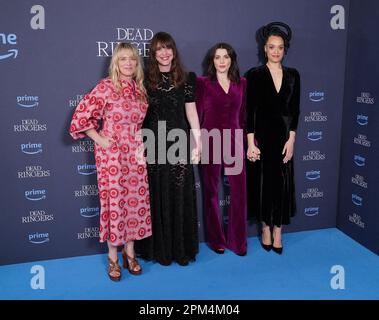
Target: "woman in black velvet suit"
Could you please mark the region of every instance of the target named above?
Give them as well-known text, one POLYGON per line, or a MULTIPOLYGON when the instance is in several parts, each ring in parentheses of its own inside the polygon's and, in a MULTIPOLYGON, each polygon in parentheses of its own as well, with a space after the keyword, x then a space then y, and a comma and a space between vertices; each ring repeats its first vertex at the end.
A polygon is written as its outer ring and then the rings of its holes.
POLYGON ((294 216, 296 208, 294 182, 293 155, 296 131, 299 114, 300 92, 300 78, 298 70, 281 65, 283 58, 289 46, 291 31, 287 25, 282 23, 272 23, 261 28, 257 35, 261 37, 266 60, 266 64, 249 70, 246 75, 247 81, 247 109, 248 117, 247 132, 248 142, 247 159, 253 162, 252 174, 248 178, 252 184, 253 208, 253 214, 262 225, 262 247, 268 251, 272 249, 280 255, 283 249, 281 238, 282 225, 290 224, 290 218, 294 216))

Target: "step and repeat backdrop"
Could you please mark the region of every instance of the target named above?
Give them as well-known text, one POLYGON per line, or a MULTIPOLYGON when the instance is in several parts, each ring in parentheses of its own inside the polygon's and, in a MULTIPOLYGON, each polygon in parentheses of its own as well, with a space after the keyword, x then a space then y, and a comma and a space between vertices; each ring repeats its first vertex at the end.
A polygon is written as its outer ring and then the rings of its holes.
MULTIPOLYGON (((293 40, 284 64, 298 69, 301 76, 301 111, 296 143, 295 160, 297 214, 285 231, 290 232, 331 227, 336 227, 340 157, 340 146, 345 75, 345 64, 350 1, 258 0, 193 0, 189 2, 173 0, 144 0, 134 1, 114 0, 18 1, 0 0, 0 103, 2 114, 0 121, 1 157, 0 228, 0 264, 5 264, 99 253, 106 251, 106 245, 99 245, 99 203, 92 140, 73 141, 68 133, 69 123, 74 110, 83 95, 92 89, 100 78, 105 77, 114 46, 119 42, 133 42, 138 48, 141 56, 147 57, 151 38, 158 31, 170 32, 176 41, 186 68, 201 75, 203 60, 209 48, 219 41, 229 42, 237 51, 241 73, 259 64, 255 32, 263 25, 273 21, 284 21, 293 29, 293 40)), ((366 145, 373 137, 365 131, 374 130, 374 114, 362 104, 358 122, 365 121, 369 116, 368 127, 357 127, 348 133, 361 142, 361 147, 349 140, 347 162, 352 157, 349 152, 356 148, 357 159, 368 157, 366 145)), ((354 68, 351 72, 353 90, 347 96, 347 101, 357 95, 366 101, 375 93, 374 83, 360 83, 354 68)), ((202 187, 195 167, 197 178, 199 225, 200 240, 204 240, 202 212, 202 187)), ((352 176, 361 184, 367 183, 368 175, 358 171, 374 167, 375 158, 371 157, 367 162, 367 167, 357 169, 352 176)), ((226 186, 220 194, 220 205, 225 213, 230 202, 226 180, 226 186)), ((249 223, 249 235, 256 235, 256 224, 249 223)), ((349 210, 348 215, 364 217, 362 212, 349 210)), ((360 42, 356 41, 353 53, 360 51, 360 42)), ((353 121, 348 115, 346 119, 353 127, 353 121)), ((362 197, 361 189, 353 194, 362 197)), ((364 76, 366 71, 356 66, 364 76)), ((369 204, 365 198, 362 206, 369 204)))
POLYGON ((350 236, 379 255, 379 212, 377 203, 379 198, 379 173, 378 169, 379 157, 378 145, 379 141, 378 123, 379 119, 379 89, 378 85, 379 69, 377 60, 379 55, 379 47, 376 39, 372 36, 373 30, 378 30, 379 22, 377 18, 379 14, 379 3, 375 1, 359 2, 351 2, 350 10, 354 13, 350 18, 347 53, 345 94, 343 118, 339 207, 338 220, 337 226, 350 236))

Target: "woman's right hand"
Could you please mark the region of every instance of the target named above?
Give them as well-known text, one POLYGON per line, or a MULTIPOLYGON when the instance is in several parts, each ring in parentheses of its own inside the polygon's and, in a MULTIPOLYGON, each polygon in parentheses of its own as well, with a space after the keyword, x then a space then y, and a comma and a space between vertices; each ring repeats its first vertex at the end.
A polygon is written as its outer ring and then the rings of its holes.
POLYGON ((199 164, 201 157, 201 145, 200 143, 197 147, 192 150, 191 156, 191 160, 193 164, 199 164))
POLYGON ((254 145, 249 145, 247 151, 247 158, 250 162, 251 161, 255 162, 256 160, 260 160, 260 156, 261 152, 260 152, 259 148, 258 148, 254 145))
POLYGON ((99 146, 105 149, 110 147, 115 141, 112 138, 106 137, 99 135, 99 136, 96 142, 99 146))

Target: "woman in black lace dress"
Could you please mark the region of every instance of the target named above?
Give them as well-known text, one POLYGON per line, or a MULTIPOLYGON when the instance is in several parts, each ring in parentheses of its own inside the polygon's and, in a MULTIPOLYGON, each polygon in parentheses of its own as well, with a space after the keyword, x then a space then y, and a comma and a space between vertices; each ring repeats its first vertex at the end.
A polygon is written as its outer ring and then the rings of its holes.
POLYGON ((198 252, 198 228, 194 177, 193 168, 190 160, 196 161, 200 158, 199 129, 199 122, 195 102, 195 87, 196 75, 192 73, 185 73, 181 64, 175 43, 172 37, 164 32, 159 32, 152 38, 150 50, 150 59, 146 77, 146 85, 148 93, 149 105, 144 124, 146 135, 154 133, 154 139, 146 140, 149 186, 153 236, 139 243, 137 250, 144 259, 156 261, 163 265, 169 265, 174 260, 181 265, 186 265, 193 260, 198 252), (195 147, 191 153, 189 147, 190 129, 194 133, 195 141, 195 147), (180 138, 172 139, 169 134, 171 129, 176 129, 176 133, 171 132, 175 137, 179 131, 180 138), (153 141, 155 154, 151 154, 152 148, 151 140, 153 141))

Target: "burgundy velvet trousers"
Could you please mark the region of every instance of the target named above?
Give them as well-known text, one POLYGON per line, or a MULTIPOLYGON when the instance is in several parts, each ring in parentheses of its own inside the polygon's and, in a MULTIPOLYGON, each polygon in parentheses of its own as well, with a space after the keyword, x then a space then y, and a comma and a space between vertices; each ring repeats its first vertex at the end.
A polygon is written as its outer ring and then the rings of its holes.
POLYGON ((247 237, 246 202, 246 178, 245 163, 243 160, 243 168, 241 173, 237 175, 227 175, 230 187, 230 203, 228 211, 228 224, 226 234, 225 234, 221 217, 218 194, 221 175, 222 164, 201 164, 201 171, 203 179, 204 197, 205 230, 208 244, 213 249, 227 248, 238 254, 244 255, 247 250, 247 237))

